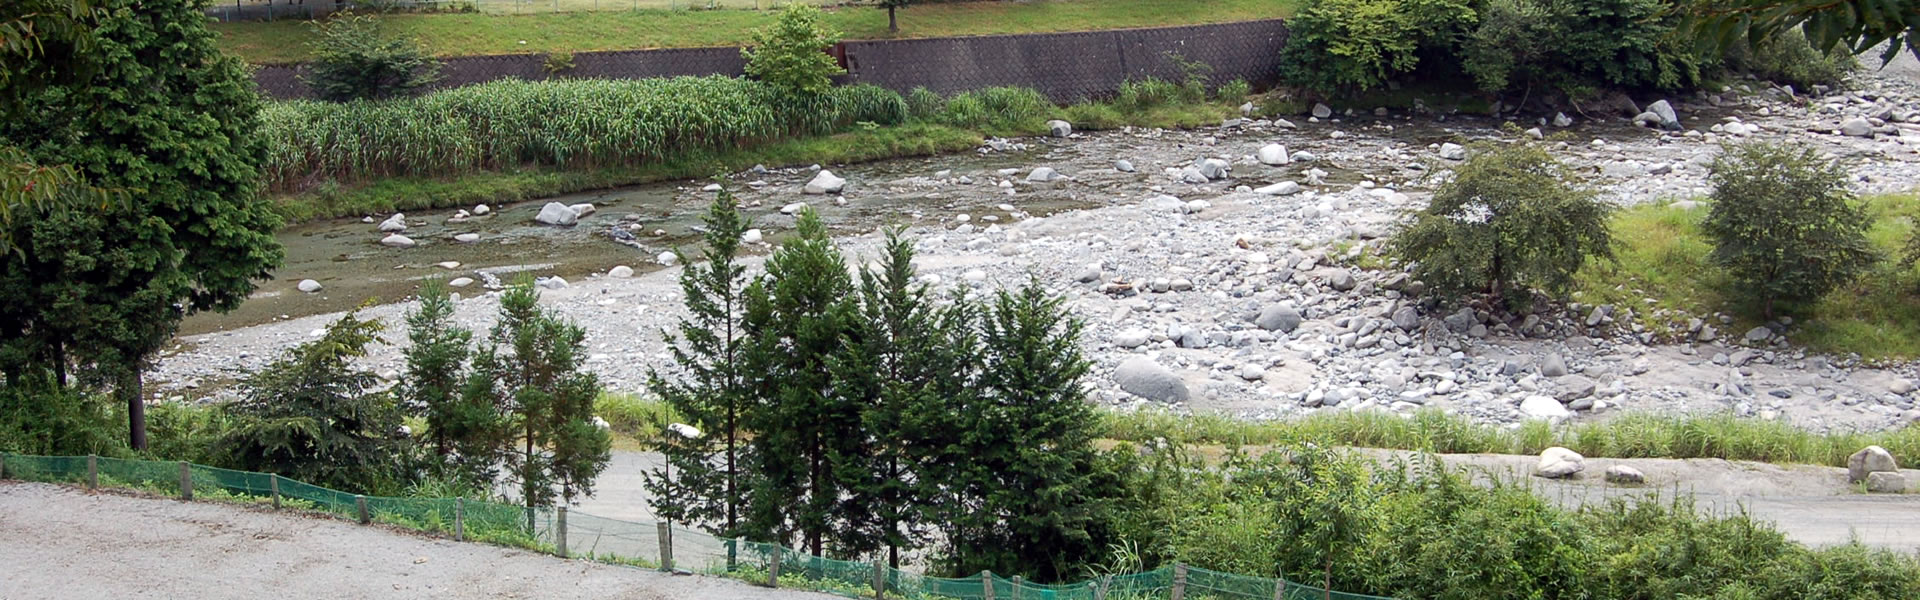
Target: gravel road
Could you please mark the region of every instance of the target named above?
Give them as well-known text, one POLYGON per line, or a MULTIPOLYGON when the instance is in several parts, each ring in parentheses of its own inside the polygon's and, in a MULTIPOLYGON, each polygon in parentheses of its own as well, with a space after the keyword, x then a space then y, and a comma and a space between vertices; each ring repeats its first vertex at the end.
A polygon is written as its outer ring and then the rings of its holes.
POLYGON ((719 578, 665 575, 647 570, 557 558, 513 549, 421 537, 383 528, 233 506, 82 491, 48 484, 0 482, 0 600, 63 598, 329 599, 372 598, 494 599, 513 598, 565 599, 790 600, 830 598, 819 594, 765 589, 719 578))

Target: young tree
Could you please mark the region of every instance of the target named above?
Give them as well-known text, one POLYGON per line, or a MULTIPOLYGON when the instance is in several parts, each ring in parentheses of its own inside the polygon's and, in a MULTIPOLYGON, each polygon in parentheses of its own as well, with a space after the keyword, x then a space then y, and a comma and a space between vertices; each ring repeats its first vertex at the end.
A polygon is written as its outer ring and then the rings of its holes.
POLYGON ((656 514, 670 520, 704 525, 723 537, 737 537, 749 486, 742 425, 751 402, 740 363, 746 332, 742 323, 745 300, 745 269, 736 262, 742 237, 750 225, 737 208, 733 195, 723 190, 709 207, 703 219, 706 226, 700 264, 676 250, 686 267, 679 278, 691 318, 678 322, 679 335, 666 334, 680 377, 670 379, 654 369, 649 371, 648 388, 680 414, 700 425, 705 434, 696 439, 678 439, 661 447, 672 476, 665 470, 649 471, 645 482, 656 514))
POLYGON ((1795 306, 1812 301, 1851 281, 1879 260, 1866 236, 1871 221, 1847 186, 1847 174, 1838 164, 1822 159, 1815 150, 1756 143, 1728 148, 1714 164, 1708 178, 1713 185, 1711 209, 1700 228, 1716 244, 1709 259, 1725 269, 1741 295, 1755 301, 1762 317, 1771 318, 1778 302, 1795 306))
POLYGON ((15 219, 7 236, 17 250, 0 259, 0 366, 9 379, 34 368, 51 370, 60 385, 111 385, 128 412, 130 446, 146 447, 140 373, 188 313, 236 308, 282 258, 272 234, 278 223, 268 204, 259 199, 259 165, 266 153, 257 135, 260 104, 242 63, 218 50, 198 1, 183 0, 102 0, 86 41, 91 50, 76 56, 37 55, 28 60, 4 62, 10 78, 50 61, 81 64, 84 79, 56 78, 14 102, 0 103, 0 146, 16 146, 38 165, 69 165, 92 186, 129 191, 130 201, 98 211, 56 211, 15 219))
POLYGON ((1559 295, 1572 284, 1574 275, 1591 258, 1612 258, 1607 218, 1610 208, 1587 190, 1571 187, 1572 174, 1546 151, 1530 144, 1484 147, 1455 170, 1454 176, 1436 191, 1428 207, 1414 213, 1389 242, 1395 254, 1415 264, 1414 275, 1445 295, 1455 298, 1471 293, 1487 293, 1511 308, 1525 303, 1533 287, 1559 295))
POLYGON ((540 309, 532 281, 523 279, 501 296, 501 314, 482 352, 476 357, 465 393, 469 404, 498 407, 512 432, 503 459, 508 480, 516 483, 531 520, 533 509, 592 495, 592 483, 610 459, 610 436, 593 424, 593 404, 600 391, 596 375, 584 370, 584 330, 540 309))
POLYGON ((342 15, 318 22, 309 22, 315 38, 309 44, 315 58, 309 63, 310 74, 302 79, 324 100, 336 101, 385 99, 407 95, 438 81, 440 64, 414 40, 386 35, 381 29, 379 19, 368 15, 342 15))
POLYGON ((820 10, 812 6, 796 2, 788 5, 774 26, 753 30, 753 45, 741 50, 746 62, 745 71, 747 75, 793 92, 811 95, 825 93, 832 85, 831 77, 845 72, 826 50, 840 41, 840 34, 820 23, 820 10))
POLYGON ((1276 505, 1277 534, 1291 550, 1282 554, 1278 570, 1283 577, 1316 572, 1321 575, 1323 597, 1331 598, 1333 565, 1342 557, 1351 555, 1372 528, 1374 516, 1373 505, 1379 495, 1372 485, 1366 466, 1359 461, 1334 455, 1325 449, 1305 447, 1287 463, 1291 468, 1290 476, 1279 478, 1271 493, 1276 505))
POLYGON ((913 4, 914 0, 878 0, 878 4, 883 7, 888 11, 889 26, 889 32, 894 33, 899 33, 896 13, 897 9, 907 7, 913 4))
POLYGON ((1024 572, 1035 581, 1057 581, 1072 577, 1109 542, 1104 535, 1117 482, 1092 445, 1097 416, 1085 399, 1081 379, 1091 367, 1077 345, 1083 325, 1063 308, 1064 298, 1049 294, 1036 279, 1015 292, 1000 291, 981 322, 980 335, 984 358, 975 381, 978 393, 954 416, 960 454, 970 458, 966 465, 949 465, 939 485, 956 491, 958 501, 945 506, 941 526, 948 539, 946 566, 951 572, 970 573, 984 568, 1004 573, 1024 572))
POLYGON ((856 455, 863 438, 859 409, 834 394, 829 360, 841 349, 849 312, 843 305, 852 290, 847 268, 817 213, 809 209, 800 214, 795 235, 766 261, 766 281, 748 287, 743 321, 751 339, 743 365, 755 404, 746 427, 756 435, 753 450, 760 473, 750 504, 749 531, 770 533, 783 540, 796 531, 813 554, 822 554, 833 531, 842 490, 835 476, 834 457, 856 455))
POLYGON ((423 414, 427 423, 426 436, 442 466, 463 480, 483 488, 488 487, 494 478, 499 449, 506 443, 507 433, 497 407, 490 402, 478 401, 465 393, 467 363, 472 353, 472 332, 453 324, 454 305, 444 282, 433 280, 422 286, 419 308, 406 314, 411 345, 404 352, 408 370, 400 392, 406 408, 423 414))
POLYGON ((234 468, 274 473, 313 484, 366 493, 393 488, 409 479, 408 439, 399 433, 403 417, 388 393, 373 390, 379 380, 372 373, 354 368, 353 359, 365 356, 368 345, 380 342, 378 334, 384 327, 378 320, 362 320, 351 312, 332 323, 321 337, 296 347, 285 357, 247 379, 247 394, 230 408, 239 421, 216 445, 218 455, 227 456, 234 468))
POLYGON ((952 331, 970 326, 961 305, 937 306, 925 285, 915 280, 913 243, 897 228, 887 232, 885 252, 878 270, 862 270, 856 304, 842 351, 830 361, 837 393, 860 410, 864 446, 857 455, 837 457, 839 479, 848 487, 841 506, 848 552, 862 554, 885 547, 890 565, 898 569, 901 549, 917 547, 925 539, 928 527, 920 507, 926 504, 931 484, 922 471, 933 452, 928 443, 941 434, 936 430, 952 407, 945 392, 970 376, 969 365, 955 358, 948 344, 952 331))

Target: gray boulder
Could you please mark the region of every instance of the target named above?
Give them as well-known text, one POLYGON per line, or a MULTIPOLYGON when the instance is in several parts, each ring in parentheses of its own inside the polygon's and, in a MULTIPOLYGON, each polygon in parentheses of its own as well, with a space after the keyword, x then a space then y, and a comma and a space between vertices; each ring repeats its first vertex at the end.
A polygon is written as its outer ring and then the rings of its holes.
POLYGON ((1840 127, 1841 132, 1847 136, 1869 138, 1873 136, 1873 127, 1871 123, 1863 118, 1856 117, 1847 120, 1842 123, 1840 127))
POLYGON ((1557 113, 1552 122, 1553 126, 1561 128, 1569 127, 1573 124, 1573 120, 1563 112, 1557 113))
POLYGON ((1558 421, 1570 417, 1571 413, 1567 407, 1552 397, 1542 396, 1531 396, 1522 400, 1519 406, 1519 410, 1526 418, 1536 420, 1558 421))
POLYGON ((1284 304, 1271 304, 1261 309, 1254 321, 1256 325, 1267 331, 1277 331, 1289 333, 1295 330, 1302 322, 1302 315, 1290 305, 1284 304))
POLYGON ((322 290, 323 286, 315 280, 309 279, 304 279, 297 283, 297 289, 302 292, 309 293, 316 293, 322 290))
POLYGON ((406 236, 395 233, 382 238, 379 243, 385 246, 397 248, 411 248, 417 245, 415 241, 406 236))
POLYGON ((535 221, 543 224, 559 226, 571 226, 577 223, 578 215, 574 210, 566 205, 555 202, 546 203, 536 216, 535 221))
POLYGON ((1111 342, 1116 346, 1129 349, 1139 347, 1146 344, 1151 339, 1151 333, 1142 329, 1131 329, 1115 334, 1111 342))
POLYGON ((1876 472, 1869 475, 1866 481, 1867 491, 1873 493, 1891 493, 1895 494, 1906 493, 1908 489, 1907 480, 1903 474, 1895 472, 1876 472))
POLYGON ((1311 116, 1322 119, 1330 118, 1333 113, 1332 109, 1323 103, 1316 103, 1311 110, 1311 116))
POLYGON ((1064 177, 1054 169, 1049 167, 1039 167, 1032 170, 1025 180, 1029 183, 1042 183, 1055 181, 1064 177))
POLYGON ((1123 391, 1153 401, 1169 403, 1184 402, 1188 400, 1189 393, 1183 381, 1171 371, 1144 357, 1132 357, 1116 367, 1114 374, 1115 381, 1123 391))
POLYGON ((1132 173, 1136 171, 1136 169, 1130 161, 1123 159, 1113 161, 1113 167, 1118 171, 1126 173, 1132 173))
POLYGON ((1452 143, 1443 143, 1440 147, 1438 153, 1442 159, 1458 161, 1466 159, 1466 149, 1462 146, 1452 143))
POLYGON ((1341 291, 1349 291, 1353 289, 1357 286, 1355 279, 1350 271, 1343 269, 1335 272, 1329 279, 1329 284, 1334 290, 1341 291))
POLYGON ((1535 476, 1551 479, 1557 479, 1570 477, 1584 470, 1584 457, 1570 449, 1555 446, 1547 449, 1541 453, 1539 461, 1534 470, 1535 476))
POLYGON ((1402 306, 1393 313, 1391 319, 1395 326, 1404 331, 1411 332, 1415 331, 1419 326, 1420 321, 1417 310, 1411 306, 1402 306))
POLYGON ((1068 137, 1072 132, 1072 127, 1069 122, 1062 120, 1051 120, 1047 122, 1050 133, 1053 137, 1068 137))
POLYGON ((1893 456, 1886 450, 1879 446, 1875 445, 1866 447, 1851 455, 1848 460, 1848 483, 1857 483, 1864 481, 1873 473, 1888 472, 1898 473, 1898 467, 1893 456))
POLYGON ((846 180, 834 175, 831 171, 823 170, 804 186, 803 193, 812 195, 835 194, 841 192, 846 184, 846 180))
POLYGON ((1655 102, 1647 108, 1647 112, 1657 115, 1659 119, 1658 123, 1661 128, 1669 130, 1677 130, 1681 128, 1681 124, 1674 108, 1665 100, 1660 100, 1655 102))
POLYGON ((1231 167, 1230 164, 1223 160, 1215 158, 1208 158, 1197 162, 1195 166, 1201 174, 1209 180, 1216 180, 1226 178, 1231 167))
POLYGON ((1291 181, 1282 181, 1277 183, 1255 189, 1254 192, 1265 195, 1282 196, 1295 194, 1301 192, 1302 188, 1298 183, 1291 181))
POLYGON ((1606 470, 1604 478, 1607 482, 1618 484, 1641 484, 1645 482, 1645 477, 1642 472, 1632 467, 1624 465, 1613 465, 1606 470))
POLYGON ((1273 166, 1284 165, 1290 163, 1290 157, 1286 148, 1279 144, 1268 144, 1259 149, 1257 155, 1258 160, 1263 164, 1273 166))
POLYGON ((1567 375, 1568 369, 1562 357, 1557 354, 1549 354, 1541 358, 1539 365, 1540 374, 1547 377, 1561 377, 1567 375))

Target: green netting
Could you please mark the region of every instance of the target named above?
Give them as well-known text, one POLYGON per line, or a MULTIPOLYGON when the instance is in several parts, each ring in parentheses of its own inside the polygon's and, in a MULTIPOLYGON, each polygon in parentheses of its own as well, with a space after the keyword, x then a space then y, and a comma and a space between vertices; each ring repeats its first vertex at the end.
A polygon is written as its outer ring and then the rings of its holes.
MULTIPOLYGON (((1142 573, 1109 576, 1072 584, 1035 584, 984 573, 964 578, 940 578, 887 568, 877 570, 873 562, 839 560, 811 555, 777 545, 722 538, 679 527, 662 528, 657 524, 622 521, 569 511, 564 530, 568 555, 649 567, 662 567, 662 547, 668 548, 676 570, 730 576, 765 585, 777 555, 781 584, 848 597, 873 597, 876 577, 884 582, 888 599, 925 600, 1168 600, 1178 586, 1187 600, 1391 600, 1379 597, 1337 592, 1278 580, 1192 568, 1184 569, 1184 582, 1173 566, 1142 573)), ((472 500, 374 497, 364 497, 371 520, 451 535, 459 522, 467 539, 557 551, 561 531, 558 511, 472 500)), ((359 518, 358 496, 267 474, 190 465, 186 468, 197 496, 233 496, 263 503, 277 491, 284 505, 359 518)), ((172 494, 179 492, 182 463, 100 458, 92 460, 101 486, 130 487, 172 494)), ((89 458, 0 455, 0 473, 7 478, 29 481, 87 483, 89 458)))

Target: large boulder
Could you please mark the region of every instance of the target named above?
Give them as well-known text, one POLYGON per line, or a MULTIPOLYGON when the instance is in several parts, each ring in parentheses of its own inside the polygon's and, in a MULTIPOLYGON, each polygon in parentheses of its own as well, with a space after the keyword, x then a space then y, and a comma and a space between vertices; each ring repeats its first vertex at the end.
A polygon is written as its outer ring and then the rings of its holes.
POLYGON ((1674 108, 1665 100, 1659 100, 1647 107, 1647 112, 1652 113, 1658 117, 1658 124, 1662 129, 1671 130, 1677 130, 1681 128, 1681 123, 1674 108))
POLYGON ((536 216, 535 221, 543 224, 559 226, 571 226, 577 223, 579 215, 569 206, 556 202, 550 202, 545 204, 536 216))
POLYGON ((841 192, 846 184, 846 180, 835 175, 831 171, 823 170, 804 186, 803 193, 815 195, 830 194, 836 194, 841 192))
POLYGON ((1302 321, 1302 317, 1296 309, 1286 304, 1270 304, 1262 309, 1255 318, 1255 324, 1265 330, 1289 333, 1298 328, 1302 321))
POLYGON ((1197 162, 1194 166, 1200 173, 1203 176, 1209 180, 1217 180, 1226 178, 1231 167, 1230 163, 1221 159, 1213 158, 1208 158, 1197 162))
POLYGON ((1523 399, 1519 406, 1520 412, 1528 419, 1537 420, 1558 421, 1568 418, 1572 414, 1566 406, 1553 397, 1536 395, 1523 399))
POLYGON ((1875 445, 1866 447, 1850 456, 1848 460, 1848 483, 1858 483, 1864 481, 1873 473, 1884 472, 1898 472, 1898 466, 1893 456, 1886 450, 1879 446, 1875 445))
POLYGON ((1263 164, 1272 166, 1285 165, 1290 163, 1290 157, 1286 148, 1279 144, 1268 144, 1259 149, 1257 155, 1258 160, 1263 164))
POLYGON ((1570 477, 1584 470, 1584 457, 1570 449, 1555 446, 1547 449, 1541 453, 1539 461, 1534 470, 1534 475, 1551 479, 1557 479, 1570 477))
POLYGON ((1133 357, 1123 362, 1115 369, 1114 377, 1120 388, 1124 391, 1149 400, 1168 403, 1184 402, 1188 400, 1189 393, 1184 383, 1176 374, 1146 357, 1133 357))

